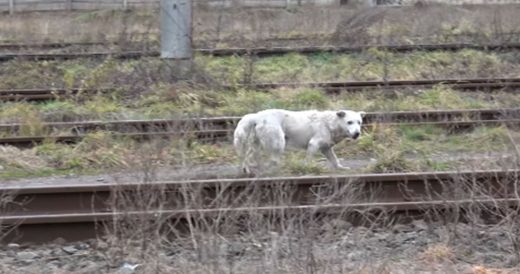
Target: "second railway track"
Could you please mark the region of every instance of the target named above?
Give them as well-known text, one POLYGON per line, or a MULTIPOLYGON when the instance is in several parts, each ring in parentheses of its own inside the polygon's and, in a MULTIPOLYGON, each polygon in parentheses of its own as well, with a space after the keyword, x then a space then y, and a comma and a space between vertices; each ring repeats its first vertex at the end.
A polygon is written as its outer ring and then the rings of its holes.
MULTIPOLYGON (((199 53, 216 56, 250 55, 259 56, 267 56, 278 55, 297 52, 296 53, 308 54, 324 52, 341 53, 349 53, 365 51, 372 48, 396 52, 423 51, 435 51, 439 50, 450 51, 466 49, 485 50, 497 51, 498 50, 515 50, 520 49, 520 43, 486 44, 462 43, 448 43, 444 44, 424 44, 402 45, 372 45, 352 47, 353 46, 319 46, 297 47, 264 47, 242 48, 199 48, 194 51, 199 53)), ((123 51, 102 51, 73 53, 69 52, 55 53, 27 53, 11 52, 0 54, 0 61, 7 61, 15 59, 38 60, 64 60, 82 58, 98 58, 111 57, 123 59, 129 59, 145 57, 159 57, 160 53, 156 50, 141 50, 123 51)), ((40 50, 73 47, 103 46, 103 43, 91 42, 93 43, 64 43, 20 44, 0 44, 0 49, 9 50, 21 50, 36 49, 40 50)), ((109 46, 113 44, 105 44, 109 46)))
MULTIPOLYGON (((260 83, 244 84, 233 86, 224 85, 221 87, 225 89, 248 88, 266 91, 281 88, 286 88, 309 87, 322 89, 329 93, 350 92, 355 92, 375 90, 384 90, 414 88, 430 88, 437 85, 444 85, 454 89, 465 91, 489 91, 494 90, 513 91, 520 86, 520 78, 470 78, 466 79, 441 79, 419 80, 399 80, 377 81, 344 81, 328 82, 280 83, 260 83)), ((73 97, 79 94, 87 94, 109 92, 115 88, 106 87, 94 89, 70 88, 40 88, 8 89, 0 90, 0 101, 32 101, 51 100, 61 98, 73 97)))
MULTIPOLYGON (((214 117, 183 119, 124 120, 114 121, 87 121, 44 123, 39 125, 41 131, 48 134, 36 136, 22 136, 19 132, 30 125, 16 123, 10 124, 0 124, 0 131, 5 136, 0 139, 0 144, 12 144, 10 145, 37 143, 48 139, 63 142, 73 142, 82 139, 86 134, 100 130, 110 132, 115 136, 120 136, 140 138, 146 138, 176 136, 192 137, 211 142, 229 139, 240 117, 234 116, 214 117)), ((379 124, 388 126, 405 125, 422 125, 441 126, 456 129, 487 125, 515 125, 520 124, 520 108, 506 108, 504 109, 478 109, 456 110, 410 111, 386 112, 368 112, 364 119, 364 127, 372 127, 379 124)))

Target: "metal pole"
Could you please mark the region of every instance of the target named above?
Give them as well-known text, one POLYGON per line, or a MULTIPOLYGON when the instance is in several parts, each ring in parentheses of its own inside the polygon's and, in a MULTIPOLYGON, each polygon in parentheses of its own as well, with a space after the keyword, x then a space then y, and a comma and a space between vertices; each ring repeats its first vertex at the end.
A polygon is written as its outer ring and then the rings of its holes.
POLYGON ((160 5, 160 21, 161 43, 161 58, 184 59, 192 59, 192 0, 161 0, 160 5))

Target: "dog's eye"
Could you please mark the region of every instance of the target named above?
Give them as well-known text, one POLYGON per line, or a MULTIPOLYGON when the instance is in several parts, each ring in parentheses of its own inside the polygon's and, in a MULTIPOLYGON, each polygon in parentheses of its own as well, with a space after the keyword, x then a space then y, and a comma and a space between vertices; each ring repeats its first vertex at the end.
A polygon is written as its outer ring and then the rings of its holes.
POLYGON ((348 121, 347 123, 348 125, 352 125, 353 123, 353 121, 348 121))

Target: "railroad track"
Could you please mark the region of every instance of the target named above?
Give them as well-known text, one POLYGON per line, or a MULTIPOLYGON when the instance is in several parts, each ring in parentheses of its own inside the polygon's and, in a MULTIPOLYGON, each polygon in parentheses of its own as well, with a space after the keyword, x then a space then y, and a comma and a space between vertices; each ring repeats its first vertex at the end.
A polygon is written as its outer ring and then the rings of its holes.
MULTIPOLYGON (((350 92, 357 92, 369 90, 383 90, 419 88, 430 88, 437 85, 445 85, 457 90, 468 91, 490 91, 494 90, 507 91, 513 91, 520 86, 520 78, 470 78, 466 79, 443 79, 421 80, 400 80, 378 81, 354 81, 322 82, 290 83, 260 83, 237 85, 232 86, 223 84, 222 88, 233 90, 239 88, 246 88, 266 91, 285 87, 286 88, 308 87, 322 89, 329 93, 350 92)), ((0 101, 32 101, 51 100, 61 98, 73 97, 82 94, 105 93, 115 89, 108 87, 92 89, 72 88, 44 88, 12 89, 0 90, 0 101)))
POLYGON ((445 85, 458 90, 466 90, 470 91, 481 90, 508 90, 516 88, 520 86, 520 78, 469 78, 467 79, 439 79, 417 80, 399 80, 377 81, 355 81, 346 82, 342 81, 332 82, 282 83, 260 83, 232 86, 223 86, 229 89, 240 87, 245 87, 260 90, 270 90, 284 87, 289 88, 306 87, 319 88, 329 92, 351 91, 354 92, 366 90, 381 89, 425 88, 430 88, 437 85, 445 85))
MULTIPOLYGON (((492 44, 448 43, 450 44, 427 44, 405 45, 378 45, 354 47, 344 46, 323 46, 297 47, 266 47, 244 48, 238 48, 194 49, 198 53, 216 56, 248 55, 261 56, 267 56, 278 55, 297 52, 296 53, 308 54, 324 52, 345 53, 361 52, 372 48, 397 52, 451 50, 471 49, 480 50, 515 50, 520 49, 520 43, 492 44)), ((107 51, 72 53, 8 53, 0 54, 0 61, 7 61, 15 59, 38 60, 65 60, 81 58, 103 58, 110 57, 122 59, 131 59, 145 57, 156 57, 160 56, 159 51, 153 50, 145 51, 107 51)), ((62 47, 103 45, 99 43, 50 43, 48 44, 37 44, 33 45, 15 44, 8 44, 0 45, 0 49, 17 49, 19 50, 31 48, 42 49, 53 49, 62 47)))
POLYGON ((263 215, 285 217, 318 214, 338 214, 344 218, 367 211, 406 214, 424 214, 433 210, 448 210, 479 208, 482 212, 498 206, 518 206, 520 200, 515 192, 518 188, 518 170, 492 170, 486 171, 431 172, 290 177, 221 179, 176 181, 114 183, 66 183, 47 185, 36 182, 28 184, 5 183, 0 186, 0 194, 4 201, 0 222, 4 231, 3 242, 46 242, 60 236, 70 241, 93 237, 104 232, 100 223, 132 217, 173 219, 177 222, 188 219, 198 221, 207 218, 217 221, 242 217, 263 215), (146 207, 139 206, 144 198, 146 207), (154 202, 150 202, 151 197, 155 197, 154 202))
MULTIPOLYGON (((20 136, 20 131, 31 126, 19 123, 7 124, 0 124, 0 132, 10 136, 0 138, 0 144, 23 145, 41 142, 45 140, 52 140, 60 142, 73 142, 83 139, 88 133, 101 130, 109 132, 116 137, 149 138, 180 136, 193 137, 203 141, 215 142, 229 139, 240 117, 234 116, 218 117, 183 119, 126 120, 112 121, 88 121, 44 123, 40 125, 43 131, 49 135, 35 136, 20 136)), ((364 127, 372 127, 383 124, 388 126, 413 125, 418 126, 422 125, 441 126, 453 130, 485 125, 498 125, 502 124, 513 125, 520 124, 520 108, 507 108, 503 109, 478 109, 456 110, 409 111, 387 112, 368 112, 364 118, 364 127)))
POLYGON ((0 50, 9 50, 13 51, 30 50, 44 50, 57 49, 61 49, 69 47, 83 47, 100 46, 104 46, 117 44, 117 42, 108 43, 102 42, 49 42, 43 43, 0 43, 0 50))
POLYGON ((104 93, 115 90, 112 88, 97 88, 93 89, 73 88, 26 88, 24 89, 10 89, 0 90, 0 101, 33 101, 52 100, 62 98, 70 98, 82 94, 104 93))

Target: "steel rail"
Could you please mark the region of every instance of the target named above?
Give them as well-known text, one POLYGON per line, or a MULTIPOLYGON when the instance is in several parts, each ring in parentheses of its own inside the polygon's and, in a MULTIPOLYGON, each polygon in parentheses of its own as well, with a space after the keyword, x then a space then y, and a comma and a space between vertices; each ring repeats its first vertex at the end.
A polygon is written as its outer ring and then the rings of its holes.
MULTIPOLYGON (((198 53, 216 56, 246 55, 265 56, 279 55, 296 52, 297 53, 308 54, 324 52, 343 53, 352 53, 365 51, 369 49, 374 49, 398 52, 421 51, 435 51, 439 50, 450 51, 466 49, 485 50, 495 51, 500 50, 513 50, 520 49, 520 43, 490 44, 454 43, 446 44, 426 44, 404 45, 374 45, 353 47, 349 46, 319 46, 297 47, 264 47, 242 48, 218 48, 210 49, 204 48, 194 49, 198 53)), ((16 59, 43 60, 57 60, 83 58, 90 58, 111 57, 125 59, 130 59, 144 57, 157 57, 161 54, 155 50, 149 50, 147 51, 113 51, 78 53, 12 53, 0 54, 0 61, 6 61, 16 59)), ((16 45, 3 45, 4 48, 16 48, 16 45)), ((58 47, 58 44, 53 44, 49 47, 58 47)), ((39 48, 45 48, 43 44, 39 48)), ((74 44, 63 44, 69 46, 74 44)), ((17 48, 23 48, 22 46, 17 48)))
POLYGON ((520 198, 501 198, 493 199, 481 197, 473 199, 449 200, 416 201, 394 202, 387 202, 330 204, 308 205, 293 205, 244 207, 228 208, 194 209, 165 210, 129 211, 99 212, 90 212, 78 213, 58 212, 50 214, 31 214, 0 216, 0 223, 4 225, 27 224, 76 223, 110 221, 116 218, 138 216, 147 216, 150 218, 159 218, 165 216, 169 218, 185 218, 189 216, 200 218, 201 217, 213 217, 224 214, 246 214, 251 212, 260 213, 282 211, 286 213, 298 211, 312 211, 315 213, 325 212, 330 213, 333 211, 339 212, 347 210, 356 211, 375 210, 398 211, 408 211, 433 209, 441 207, 460 206, 465 206, 473 204, 488 205, 498 205, 515 203, 516 205, 520 205, 520 198))
POLYGON ((109 43, 103 42, 44 42, 42 43, 0 43, 0 49, 24 49, 33 48, 46 49, 50 49, 79 46, 78 47, 84 46, 111 45, 118 43, 113 42, 109 43))
MULTIPOLYGON (((518 208, 520 204, 520 198, 506 198, 490 199, 480 198, 478 199, 423 201, 415 202, 391 203, 330 204, 295 206, 278 206, 204 209, 172 210, 157 210, 112 212, 70 213, 57 213, 37 215, 6 216, 0 217, 0 221, 5 231, 3 237, 0 242, 39 243, 47 243, 59 238, 68 241, 79 241, 89 239, 93 239, 110 232, 110 224, 125 219, 133 218, 156 220, 160 217, 163 222, 171 221, 170 229, 175 224, 185 224, 187 220, 198 221, 202 219, 215 220, 223 216, 265 216, 282 217, 322 215, 336 216, 356 222, 356 213, 361 215, 365 212, 375 213, 379 211, 396 216, 416 218, 429 211, 443 212, 452 209, 462 209, 472 207, 501 208, 518 208)), ((464 216, 462 211, 459 216, 464 216)), ((178 231, 182 231, 182 226, 178 231)))
POLYGON ((128 59, 137 59, 145 57, 158 57, 160 54, 156 51, 98 51, 96 52, 65 53, 8 53, 0 54, 0 61, 21 60, 41 61, 48 60, 69 60, 83 58, 105 58, 128 59))
POLYGON ((520 49, 520 43, 492 44, 455 43, 448 43, 446 44, 426 44, 404 45, 382 45, 360 46, 355 47, 347 46, 313 46, 294 48, 296 47, 267 47, 245 48, 207 49, 198 49, 197 52, 218 56, 245 55, 265 56, 286 54, 295 52, 297 53, 308 54, 324 52, 341 53, 351 53, 362 52, 370 49, 374 49, 398 52, 421 51, 436 51, 440 50, 447 51, 453 51, 465 49, 486 50, 494 51, 501 50, 505 50, 520 49))
POLYGON ((231 86, 226 85, 223 87, 229 89, 244 88, 248 88, 260 90, 269 90, 283 88, 290 88, 307 87, 323 89, 328 92, 332 92, 337 93, 342 91, 351 92, 358 92, 366 90, 383 89, 381 90, 412 88, 430 88, 437 85, 443 85, 448 86, 454 89, 467 91, 488 90, 508 90, 516 88, 520 86, 520 78, 475 78, 471 79, 439 79, 417 80, 398 80, 378 81, 332 82, 324 82, 276 83, 256 83, 231 86))
MULTIPOLYGON (((520 86, 520 78, 471 78, 466 79, 443 79, 421 80, 397 80, 379 81, 313 82, 291 83, 259 83, 232 85, 223 85, 222 88, 232 90, 239 88, 247 88, 266 91, 283 87, 288 88, 309 87, 322 89, 329 93, 348 92, 356 92, 372 90, 404 89, 415 88, 429 88, 438 85, 445 85, 458 90, 465 91, 496 90, 511 91, 520 86)), ((23 100, 30 101, 49 100, 66 97, 73 97, 80 93, 90 94, 96 92, 105 92, 116 89, 107 87, 92 89, 77 88, 40 88, 18 89, 8 89, 0 90, 0 101, 18 101, 23 100)))
POLYGON ((518 170, 478 170, 473 171, 343 175, 287 177, 191 180, 181 181, 163 181, 148 183, 133 182, 123 183, 67 183, 56 185, 45 185, 37 183, 23 185, 12 183, 0 185, 0 194, 4 197, 11 197, 11 203, 4 207, 0 222, 4 226, 18 226, 19 229, 5 235, 4 241, 13 239, 18 236, 17 232, 34 230, 27 237, 47 241, 52 233, 42 233, 37 228, 42 229, 51 226, 61 233, 75 224, 93 233, 94 223, 113 220, 117 217, 129 217, 143 215, 156 218, 161 217, 177 219, 190 216, 194 218, 206 217, 246 215, 252 213, 266 213, 296 211, 340 213, 370 210, 406 211, 423 212, 432 208, 445 209, 476 205, 497 206, 503 203, 513 203, 516 207, 519 203, 516 191, 519 177, 518 170), (115 198, 123 195, 132 200, 142 197, 145 192, 163 193, 161 203, 146 209, 122 209, 112 204, 115 198))

